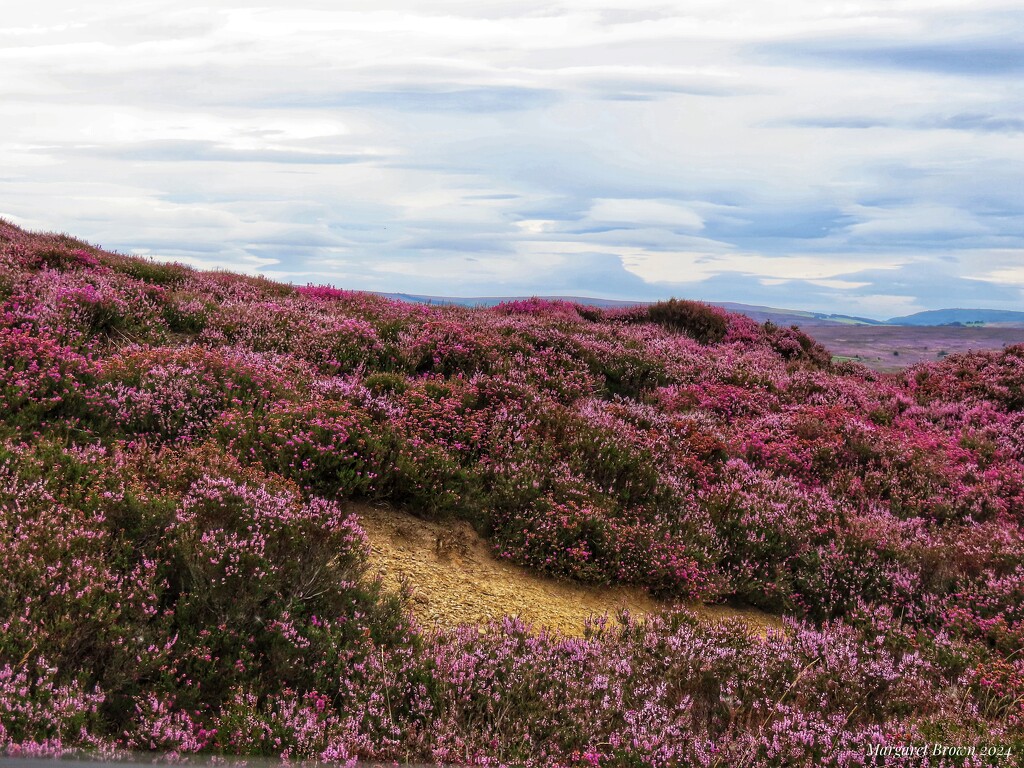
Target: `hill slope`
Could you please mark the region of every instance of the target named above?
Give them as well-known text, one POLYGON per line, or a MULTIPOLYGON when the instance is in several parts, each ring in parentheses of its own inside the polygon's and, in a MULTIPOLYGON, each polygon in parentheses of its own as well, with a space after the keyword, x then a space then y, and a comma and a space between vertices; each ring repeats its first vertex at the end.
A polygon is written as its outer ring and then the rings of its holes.
POLYGON ((1024 326, 1024 312, 1019 311, 980 309, 962 309, 958 308, 926 311, 890 319, 888 323, 898 325, 923 326, 933 326, 955 324, 978 324, 987 325, 998 324, 1020 326, 1024 326))
POLYGON ((0 221, 0 750, 7 754, 56 755, 82 748, 283 755, 338 761, 361 759, 556 766, 858 764, 868 744, 934 743, 1024 748, 1024 347, 957 355, 889 377, 841 363, 804 333, 686 300, 610 310, 542 300, 508 302, 486 309, 417 306, 326 286, 300 286, 125 257, 64 236, 30 234, 0 221), (479 533, 494 557, 551 577, 669 600, 740 601, 786 618, 785 630, 759 633, 740 622, 706 622, 683 609, 592 627, 580 639, 536 631, 509 616, 480 627, 425 627, 373 577, 369 544, 352 504, 382 504, 479 533))

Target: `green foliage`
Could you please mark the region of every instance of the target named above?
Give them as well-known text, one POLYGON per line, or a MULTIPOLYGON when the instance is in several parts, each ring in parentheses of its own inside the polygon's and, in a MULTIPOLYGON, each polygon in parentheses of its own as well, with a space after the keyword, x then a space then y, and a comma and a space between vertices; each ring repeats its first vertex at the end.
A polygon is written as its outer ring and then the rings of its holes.
POLYGON ((720 342, 725 336, 728 330, 728 315, 719 308, 700 302, 672 299, 650 305, 647 309, 647 319, 652 322, 672 332, 687 334, 702 344, 712 344, 720 342))
POLYGON ((403 375, 396 373, 374 373, 367 376, 363 381, 364 386, 375 394, 395 394, 400 395, 406 392, 409 387, 408 379, 403 375))
POLYGON ((185 290, 169 292, 163 301, 161 310, 163 318, 167 325, 168 330, 174 333, 197 335, 207 328, 211 319, 216 313, 216 305, 206 297, 196 293, 185 290))
POLYGON ((126 257, 122 261, 114 263, 111 266, 114 271, 120 272, 138 280, 154 285, 170 288, 180 287, 195 271, 184 265, 176 263, 165 263, 143 258, 136 258, 126 257))

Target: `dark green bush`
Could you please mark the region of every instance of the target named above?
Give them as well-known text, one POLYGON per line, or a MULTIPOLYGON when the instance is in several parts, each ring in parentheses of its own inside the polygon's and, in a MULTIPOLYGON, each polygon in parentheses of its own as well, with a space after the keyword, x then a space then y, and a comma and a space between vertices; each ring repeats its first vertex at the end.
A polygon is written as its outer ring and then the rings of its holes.
POLYGON ((672 299, 650 305, 647 309, 647 319, 652 322, 672 332, 687 334, 702 344, 712 344, 720 342, 725 336, 728 330, 728 314, 720 308, 700 302, 672 299))

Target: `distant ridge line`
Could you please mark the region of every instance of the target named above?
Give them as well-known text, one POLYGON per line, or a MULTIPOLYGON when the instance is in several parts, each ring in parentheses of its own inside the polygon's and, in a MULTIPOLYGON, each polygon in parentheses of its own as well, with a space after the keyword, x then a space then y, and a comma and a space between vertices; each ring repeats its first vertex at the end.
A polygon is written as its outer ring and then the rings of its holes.
MULTIPOLYGON (((749 317, 760 322, 770 321, 781 325, 832 325, 910 326, 981 325, 1024 326, 1024 311, 956 308, 925 311, 905 316, 881 320, 856 316, 779 308, 730 302, 705 302, 749 317)), ((503 296, 456 297, 401 293, 372 292, 382 297, 406 302, 433 305, 451 305, 469 307, 492 307, 503 302, 520 301, 535 298, 557 301, 564 301, 603 308, 618 308, 649 305, 656 302, 637 300, 621 300, 562 295, 548 296, 503 296)))

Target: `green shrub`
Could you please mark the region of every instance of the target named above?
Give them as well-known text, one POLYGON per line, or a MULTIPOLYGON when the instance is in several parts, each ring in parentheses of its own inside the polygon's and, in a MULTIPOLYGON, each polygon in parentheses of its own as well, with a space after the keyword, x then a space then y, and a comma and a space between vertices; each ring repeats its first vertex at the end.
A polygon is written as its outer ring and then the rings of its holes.
POLYGON ((690 336, 702 344, 711 344, 720 342, 725 336, 728 330, 728 315, 724 310, 704 303, 675 298, 650 305, 647 309, 648 320, 672 332, 683 333, 690 336))
POLYGON ((168 288, 174 288, 180 286, 190 277, 194 270, 184 265, 176 263, 165 263, 143 258, 134 258, 130 257, 112 267, 115 271, 120 272, 147 283, 168 288))
POLYGON ((364 386, 375 394, 403 394, 409 389, 409 383, 407 377, 403 375, 395 373, 375 373, 366 377, 363 381, 364 386))

